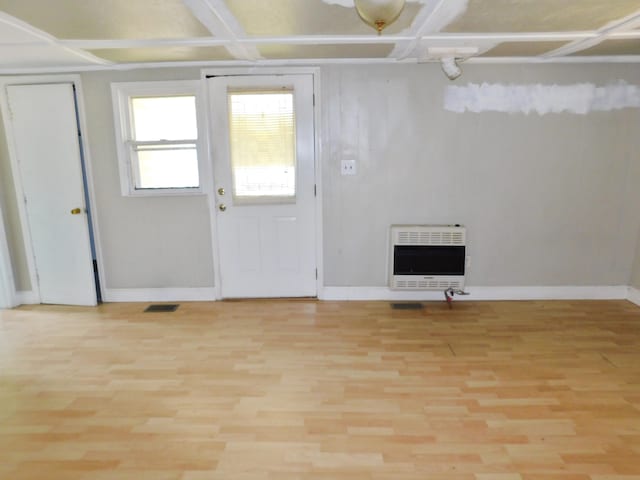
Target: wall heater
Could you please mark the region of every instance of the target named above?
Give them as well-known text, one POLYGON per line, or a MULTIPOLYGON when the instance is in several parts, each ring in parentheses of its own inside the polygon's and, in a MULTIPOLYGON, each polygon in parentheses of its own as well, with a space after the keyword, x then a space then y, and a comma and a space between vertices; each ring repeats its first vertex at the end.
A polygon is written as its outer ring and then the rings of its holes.
POLYGON ((391 229, 389 283, 390 288, 396 290, 443 290, 451 288, 458 290, 464 290, 465 272, 465 265, 466 231, 465 227, 458 225, 392 225, 391 229))

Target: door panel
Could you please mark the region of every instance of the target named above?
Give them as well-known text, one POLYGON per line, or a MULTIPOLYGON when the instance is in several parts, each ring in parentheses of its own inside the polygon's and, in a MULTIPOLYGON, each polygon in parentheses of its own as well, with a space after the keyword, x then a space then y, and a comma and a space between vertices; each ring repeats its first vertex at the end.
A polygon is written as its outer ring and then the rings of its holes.
POLYGON ((210 109, 212 124, 212 150, 216 196, 217 238, 220 259, 221 291, 223 298, 316 296, 315 231, 315 161, 313 111, 313 81, 311 75, 256 76, 215 77, 209 79, 210 109))
POLYGON ((73 86, 69 83, 56 84, 16 85, 6 87, 11 113, 11 127, 26 204, 27 218, 37 273, 41 303, 80 305, 96 305, 96 293, 85 201, 73 86))

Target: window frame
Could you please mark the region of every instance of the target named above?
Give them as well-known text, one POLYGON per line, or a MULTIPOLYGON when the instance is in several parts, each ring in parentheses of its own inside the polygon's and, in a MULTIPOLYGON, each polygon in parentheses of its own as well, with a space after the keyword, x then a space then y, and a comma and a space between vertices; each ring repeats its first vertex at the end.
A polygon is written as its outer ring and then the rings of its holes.
POLYGON ((201 195, 206 193, 203 184, 205 177, 205 123, 202 117, 202 89, 200 80, 187 80, 183 81, 115 82, 111 84, 115 131, 121 192, 123 196, 141 197, 152 196, 201 195), (198 136, 195 142, 198 166, 199 187, 151 188, 136 188, 137 180, 137 174, 134 168, 136 163, 131 146, 132 138, 132 121, 133 115, 130 99, 134 97, 147 96, 151 97, 174 96, 187 95, 195 97, 196 117, 198 136))

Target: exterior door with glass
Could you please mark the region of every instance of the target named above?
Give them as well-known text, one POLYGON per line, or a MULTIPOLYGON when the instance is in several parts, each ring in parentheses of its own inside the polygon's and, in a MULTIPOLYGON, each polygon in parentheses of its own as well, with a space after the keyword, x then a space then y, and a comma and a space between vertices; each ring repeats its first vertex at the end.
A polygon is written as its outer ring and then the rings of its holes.
POLYGON ((213 77, 208 79, 217 221, 217 239, 221 281, 220 291, 223 298, 274 297, 299 297, 316 296, 316 238, 314 148, 313 79, 310 75, 256 76, 227 76, 213 77))

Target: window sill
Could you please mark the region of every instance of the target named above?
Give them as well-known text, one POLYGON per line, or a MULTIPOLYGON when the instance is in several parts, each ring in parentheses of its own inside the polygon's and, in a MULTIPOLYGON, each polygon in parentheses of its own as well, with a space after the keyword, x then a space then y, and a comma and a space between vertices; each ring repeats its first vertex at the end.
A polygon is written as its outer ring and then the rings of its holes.
POLYGON ((201 187, 196 188, 169 188, 147 189, 137 189, 124 193, 123 196, 128 197, 163 197, 186 196, 193 196, 204 195, 206 194, 201 187))

